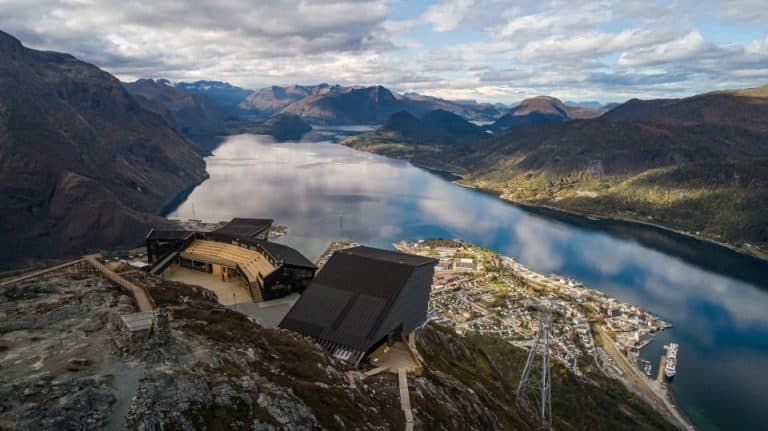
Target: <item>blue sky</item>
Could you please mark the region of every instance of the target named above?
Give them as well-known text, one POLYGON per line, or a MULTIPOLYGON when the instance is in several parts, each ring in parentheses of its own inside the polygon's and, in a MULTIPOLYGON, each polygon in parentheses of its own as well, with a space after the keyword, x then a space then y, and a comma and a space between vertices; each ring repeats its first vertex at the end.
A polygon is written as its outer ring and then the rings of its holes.
POLYGON ((701 1, 683 0, 675 1, 447 0, 419 1, 368 0, 364 1, 282 0, 263 2, 232 0, 209 1, 191 0, 174 2, 97 0, 0 0, 0 27, 31 47, 69 52, 128 80, 144 77, 177 80, 218 79, 249 88, 271 85, 327 83, 350 85, 384 85, 398 91, 411 91, 450 98, 510 103, 535 95, 548 94, 567 100, 613 102, 630 98, 677 97, 721 89, 768 85, 768 0, 701 1))

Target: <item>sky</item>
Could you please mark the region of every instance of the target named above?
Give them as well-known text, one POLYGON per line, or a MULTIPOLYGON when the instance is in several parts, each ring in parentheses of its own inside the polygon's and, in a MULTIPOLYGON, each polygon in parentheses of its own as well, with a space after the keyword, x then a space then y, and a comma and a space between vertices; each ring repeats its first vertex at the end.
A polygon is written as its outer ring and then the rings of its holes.
POLYGON ((698 1, 610 0, 596 1, 504 0, 377 0, 355 1, 303 0, 238 1, 232 0, 0 0, 0 29, 20 39, 28 47, 71 53, 128 81, 140 78, 166 78, 173 81, 218 80, 253 89, 271 85, 334 83, 345 85, 383 85, 398 92, 414 92, 448 98, 510 103, 543 93, 571 101, 619 102, 630 98, 681 97, 714 90, 768 85, 768 0, 698 1))

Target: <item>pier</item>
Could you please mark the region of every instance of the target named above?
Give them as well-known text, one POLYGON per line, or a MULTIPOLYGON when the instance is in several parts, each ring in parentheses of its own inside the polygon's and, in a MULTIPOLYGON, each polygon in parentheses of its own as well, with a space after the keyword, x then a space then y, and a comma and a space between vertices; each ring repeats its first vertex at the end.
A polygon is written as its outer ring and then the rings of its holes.
POLYGON ((666 364, 666 355, 661 355, 658 371, 657 376, 656 382, 659 386, 661 388, 664 381, 664 371, 666 364))

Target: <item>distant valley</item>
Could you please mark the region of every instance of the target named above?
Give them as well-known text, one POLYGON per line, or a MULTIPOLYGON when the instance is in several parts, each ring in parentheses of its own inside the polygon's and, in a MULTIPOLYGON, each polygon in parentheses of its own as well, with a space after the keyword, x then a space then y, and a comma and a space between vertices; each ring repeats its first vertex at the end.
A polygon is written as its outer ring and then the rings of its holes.
POLYGON ((764 257, 768 246, 768 132, 768 93, 764 87, 757 89, 710 93, 684 99, 639 101, 632 100, 604 112, 589 108, 568 108, 556 99, 543 97, 525 101, 487 128, 495 133, 476 139, 454 139, 455 145, 436 145, 407 126, 407 119, 392 117, 377 131, 347 139, 344 143, 360 149, 412 160, 415 164, 449 170, 462 175, 461 184, 497 191, 502 198, 516 202, 549 207, 581 213, 656 224, 735 246, 746 252, 764 257))
POLYGON ((399 94, 381 86, 301 85, 267 87, 254 91, 218 81, 176 82, 153 78, 123 84, 107 73, 67 55, 26 49, 12 36, 0 33, 0 139, 2 167, 3 244, 32 241, 26 255, 40 258, 72 254, 94 246, 127 245, 175 199, 207 177, 202 158, 218 145, 223 135, 244 133, 271 134, 278 140, 299 140, 312 126, 381 125, 377 130, 344 139, 344 145, 458 173, 462 184, 497 191, 503 199, 526 204, 660 225, 734 246, 764 258, 768 245, 768 93, 767 88, 711 93, 683 99, 632 100, 620 105, 565 103, 548 95, 526 99, 510 109, 498 104, 448 100, 411 93, 399 94))
POLYGON ((422 115, 434 110, 441 109, 474 120, 492 120, 501 114, 494 105, 471 102, 454 102, 443 99, 415 94, 397 94, 382 86, 360 87, 344 87, 337 85, 322 84, 314 86, 302 86, 296 85, 285 87, 273 86, 254 92, 239 104, 239 108, 246 111, 267 116, 277 113, 285 113, 297 115, 314 124, 339 125, 364 124, 381 124, 392 114, 404 110, 414 115, 422 115))
POLYGON ((253 91, 217 81, 173 82, 163 79, 145 79, 124 83, 108 73, 67 54, 37 51, 25 47, 14 37, 0 31, 0 205, 0 262, 6 267, 77 255, 100 248, 134 247, 149 227, 169 225, 160 215, 178 199, 208 177, 203 157, 218 145, 223 135, 241 133, 271 134, 278 140, 295 140, 311 129, 311 124, 378 124, 392 113, 406 109, 423 115, 442 106, 473 118, 490 118, 499 114, 492 105, 449 101, 415 94, 399 95, 383 87, 345 87, 333 85, 274 87, 253 91), (15 249, 14 244, 25 244, 21 250, 15 249))
POLYGON ((185 136, 198 143, 206 150, 213 148, 217 144, 216 137, 225 133, 228 124, 239 120, 235 114, 206 95, 186 89, 182 86, 176 87, 166 80, 141 79, 124 85, 128 92, 136 98, 146 108, 161 115, 185 136))

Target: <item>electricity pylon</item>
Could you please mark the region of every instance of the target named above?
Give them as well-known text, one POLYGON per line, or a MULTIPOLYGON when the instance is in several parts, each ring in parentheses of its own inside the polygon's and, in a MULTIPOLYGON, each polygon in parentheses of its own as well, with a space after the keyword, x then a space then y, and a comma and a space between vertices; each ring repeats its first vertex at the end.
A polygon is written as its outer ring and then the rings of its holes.
POLYGON ((542 348, 540 383, 532 385, 540 392, 540 397, 539 414, 541 423, 550 430, 552 426, 551 397, 550 360, 549 347, 549 330, 551 322, 551 315, 546 305, 541 305, 539 315, 539 328, 534 338, 533 343, 528 355, 527 360, 516 391, 516 398, 519 404, 525 404, 523 391, 528 381, 531 377, 531 372, 534 366, 536 353, 540 344, 542 348))

